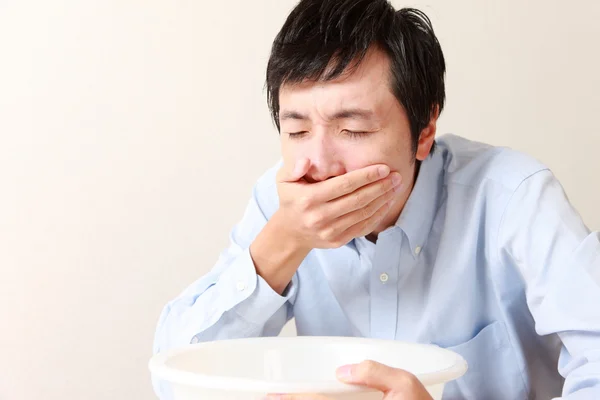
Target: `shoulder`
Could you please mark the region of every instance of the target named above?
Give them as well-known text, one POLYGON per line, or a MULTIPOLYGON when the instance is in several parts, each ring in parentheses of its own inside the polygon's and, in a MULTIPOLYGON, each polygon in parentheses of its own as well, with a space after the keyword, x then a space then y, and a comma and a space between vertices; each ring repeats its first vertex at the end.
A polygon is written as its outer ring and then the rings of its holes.
POLYGON ((525 180, 539 172, 548 170, 548 167, 533 157, 522 152, 505 147, 498 147, 470 140, 454 135, 444 135, 438 141, 438 150, 444 153, 445 159, 445 181, 448 186, 457 185, 463 186, 480 187, 487 185, 496 189, 508 192, 514 192, 525 180))

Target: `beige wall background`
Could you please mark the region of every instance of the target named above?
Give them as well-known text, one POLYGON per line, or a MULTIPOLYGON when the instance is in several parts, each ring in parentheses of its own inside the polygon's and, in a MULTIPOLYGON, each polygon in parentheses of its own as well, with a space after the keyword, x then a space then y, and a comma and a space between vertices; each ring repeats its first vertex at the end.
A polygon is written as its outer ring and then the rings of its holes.
MULTIPOLYGON (((48 1, 0 1, 0 400, 153 399, 147 368, 155 324, 163 304, 210 268, 227 239, 228 231, 241 215, 255 179, 278 159, 278 137, 269 120, 263 89, 264 72, 271 42, 295 0, 218 1, 158 0, 48 1)), ((598 118, 600 105, 599 2, 594 0, 553 1, 541 0, 431 0, 393 3, 420 7, 432 17, 447 58, 448 106, 440 123, 440 130, 529 152, 552 167, 590 228, 600 229, 600 136, 598 118)))

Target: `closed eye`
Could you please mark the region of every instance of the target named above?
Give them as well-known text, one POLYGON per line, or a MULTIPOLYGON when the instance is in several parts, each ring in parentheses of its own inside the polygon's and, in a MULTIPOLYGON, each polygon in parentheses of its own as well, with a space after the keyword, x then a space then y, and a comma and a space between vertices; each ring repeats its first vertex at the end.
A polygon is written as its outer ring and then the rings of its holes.
POLYGON ((289 132, 288 135, 291 139, 299 138, 308 133, 307 131, 301 131, 299 132, 289 132))
POLYGON ((357 131, 343 130, 345 131, 341 131, 352 138, 356 138, 368 135, 371 132, 363 131, 357 131))

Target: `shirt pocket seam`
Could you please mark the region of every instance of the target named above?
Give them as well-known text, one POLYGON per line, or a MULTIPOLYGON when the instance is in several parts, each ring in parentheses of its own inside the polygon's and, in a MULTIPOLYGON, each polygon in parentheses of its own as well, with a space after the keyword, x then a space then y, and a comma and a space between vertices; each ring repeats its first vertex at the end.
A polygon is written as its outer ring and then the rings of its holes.
MULTIPOLYGON (((497 351, 505 348, 510 354, 511 359, 515 361, 515 365, 518 369, 518 374, 521 379, 521 392, 526 396, 523 398, 529 398, 529 386, 525 378, 524 373, 513 345, 508 331, 504 322, 497 320, 486 325, 480 330, 470 339, 464 342, 449 346, 441 346, 447 349, 455 352, 461 355, 466 354, 473 354, 479 343, 486 343, 483 339, 488 338, 487 345, 493 344, 493 350, 497 351)), ((470 398, 475 398, 470 387, 466 387, 470 398)))

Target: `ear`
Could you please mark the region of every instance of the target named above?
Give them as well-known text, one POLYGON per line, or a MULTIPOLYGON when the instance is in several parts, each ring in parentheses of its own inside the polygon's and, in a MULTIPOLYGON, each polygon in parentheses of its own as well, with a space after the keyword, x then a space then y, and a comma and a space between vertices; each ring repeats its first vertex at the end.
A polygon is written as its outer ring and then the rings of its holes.
POLYGON ((437 126, 437 122, 439 115, 439 106, 436 106, 433 112, 430 120, 427 126, 422 130, 419 138, 417 150, 416 154, 416 158, 420 161, 425 160, 430 153, 435 139, 436 130, 437 126))

